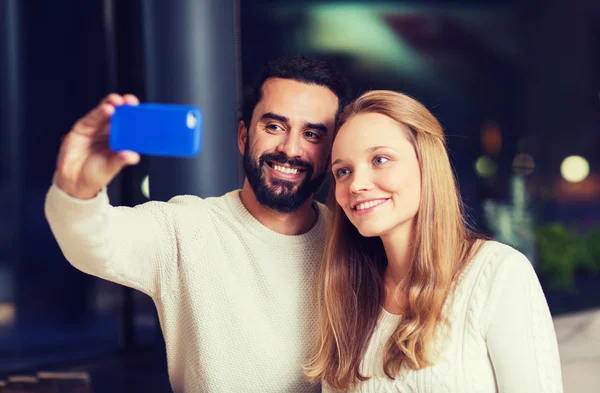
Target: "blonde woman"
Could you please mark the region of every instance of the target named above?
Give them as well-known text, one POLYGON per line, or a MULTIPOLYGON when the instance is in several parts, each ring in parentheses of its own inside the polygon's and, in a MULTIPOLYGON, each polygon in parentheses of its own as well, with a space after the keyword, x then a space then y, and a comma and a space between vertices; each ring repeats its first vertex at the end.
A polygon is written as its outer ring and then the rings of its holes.
POLYGON ((319 302, 319 327, 314 354, 305 371, 310 379, 323 382, 323 392, 483 392, 508 392, 513 393, 562 392, 562 379, 556 338, 549 309, 535 272, 526 257, 509 246, 482 238, 468 229, 462 214, 462 205, 448 157, 443 130, 436 118, 421 104, 410 97, 392 91, 370 91, 345 108, 341 116, 331 155, 334 180, 330 204, 333 220, 320 277, 319 302))

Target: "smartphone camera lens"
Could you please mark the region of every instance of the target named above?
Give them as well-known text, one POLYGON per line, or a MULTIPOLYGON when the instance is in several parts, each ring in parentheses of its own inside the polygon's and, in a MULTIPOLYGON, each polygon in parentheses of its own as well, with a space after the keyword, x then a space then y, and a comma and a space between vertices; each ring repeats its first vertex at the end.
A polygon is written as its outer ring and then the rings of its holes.
POLYGON ((187 127, 191 129, 195 129, 196 128, 197 120, 196 115, 192 112, 188 112, 186 120, 187 127))

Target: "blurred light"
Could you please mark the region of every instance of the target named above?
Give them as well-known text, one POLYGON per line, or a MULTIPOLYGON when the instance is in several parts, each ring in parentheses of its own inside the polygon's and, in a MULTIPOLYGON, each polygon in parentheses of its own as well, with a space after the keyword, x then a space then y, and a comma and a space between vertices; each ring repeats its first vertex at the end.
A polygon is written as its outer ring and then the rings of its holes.
POLYGON ((14 325, 16 316, 16 311, 14 303, 0 303, 0 327, 9 327, 14 325))
POLYGON ((141 186, 141 191, 144 196, 149 199, 150 198, 149 183, 149 175, 146 175, 142 181, 141 186))
POLYGON ((496 165, 489 157, 485 155, 480 157, 476 160, 475 167, 476 172, 479 176, 484 177, 490 177, 494 175, 496 171, 496 165))
POLYGON ((575 183, 583 181, 587 177, 589 173, 589 165, 588 161, 584 158, 580 156, 569 156, 563 160, 560 170, 562 175, 564 179, 570 182, 575 183))
POLYGON ((535 167, 534 159, 531 155, 524 153, 520 153, 514 158, 513 163, 513 169, 517 174, 524 175, 528 175, 532 173, 535 167))
MULTIPOLYGON (((288 12, 302 13, 308 13, 308 22, 307 29, 299 45, 306 45, 306 49, 348 55, 355 59, 363 67, 370 69, 378 69, 382 67, 394 70, 400 70, 404 75, 408 75, 412 78, 418 78, 433 67, 426 59, 422 59, 417 50, 404 41, 382 18, 386 11, 380 7, 364 4, 349 3, 345 4, 315 4, 302 11, 298 11, 298 7, 288 7, 288 12)), ((399 12, 418 12, 418 7, 404 6, 399 12)))
POLYGON ((495 122, 487 122, 482 126, 481 137, 481 143, 483 151, 488 154, 496 154, 500 152, 502 148, 502 133, 499 125, 495 122))
MULTIPOLYGON (((35 384, 33 383, 38 383, 38 381, 37 377, 28 375, 17 375, 13 376, 9 376, 7 381, 11 384, 30 383, 35 384)), ((30 387, 23 390, 29 391, 30 387)), ((16 389, 14 390, 18 391, 21 389, 16 389)))

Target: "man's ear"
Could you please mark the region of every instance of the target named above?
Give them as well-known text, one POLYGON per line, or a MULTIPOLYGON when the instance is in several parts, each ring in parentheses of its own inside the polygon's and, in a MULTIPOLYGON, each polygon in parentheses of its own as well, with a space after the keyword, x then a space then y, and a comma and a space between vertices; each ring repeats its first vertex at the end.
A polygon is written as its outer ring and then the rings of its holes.
POLYGON ((245 148, 248 135, 248 129, 245 125, 244 121, 240 120, 238 124, 238 135, 237 140, 238 144, 238 148, 241 154, 244 155, 245 153, 245 148))

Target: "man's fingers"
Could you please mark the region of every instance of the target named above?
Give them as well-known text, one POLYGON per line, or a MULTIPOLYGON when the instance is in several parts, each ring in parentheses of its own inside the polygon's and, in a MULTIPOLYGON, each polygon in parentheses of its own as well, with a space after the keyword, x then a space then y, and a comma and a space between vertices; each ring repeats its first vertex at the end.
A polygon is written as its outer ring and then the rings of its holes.
POLYGON ((129 94, 127 94, 123 96, 124 102, 125 104, 132 105, 139 105, 139 100, 135 95, 129 94))
POLYGON ((102 104, 106 103, 114 106, 119 106, 123 104, 124 103, 124 99, 121 95, 114 93, 112 93, 108 95, 101 101, 101 105, 102 104))
POLYGON ((103 103, 93 109, 76 123, 73 129, 73 132, 89 136, 97 134, 103 130, 115 110, 113 105, 107 103, 103 103))
POLYGON ((115 93, 111 93, 104 98, 100 103, 106 103, 110 104, 114 106, 119 106, 124 104, 133 105, 137 105, 140 103, 138 98, 132 94, 126 94, 122 96, 115 93))
POLYGON ((95 136, 100 137, 108 137, 110 130, 110 125, 107 121, 103 126, 98 129, 95 135, 95 136))
POLYGON ((123 96, 113 93, 111 93, 104 98, 99 105, 89 112, 76 123, 72 130, 76 133, 89 136, 102 134, 106 133, 110 118, 115 113, 115 107, 125 104, 130 105, 139 105, 139 100, 135 95, 127 94, 123 96))
POLYGON ((106 169, 110 179, 107 181, 109 181, 121 171, 124 166, 129 165, 134 165, 138 163, 140 159, 139 154, 134 152, 128 151, 122 151, 115 153, 111 154, 106 163, 106 169))
POLYGON ((140 160, 140 156, 138 153, 131 151, 119 151, 118 154, 121 160, 127 165, 136 165, 140 160))

